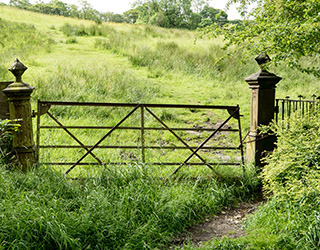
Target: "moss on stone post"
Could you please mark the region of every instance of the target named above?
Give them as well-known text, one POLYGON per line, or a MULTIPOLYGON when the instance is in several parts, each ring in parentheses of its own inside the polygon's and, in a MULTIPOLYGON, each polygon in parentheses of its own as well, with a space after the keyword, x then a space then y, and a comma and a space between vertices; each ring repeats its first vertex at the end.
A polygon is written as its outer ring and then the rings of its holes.
POLYGON ((276 85, 282 78, 266 70, 265 66, 270 60, 269 56, 263 53, 261 53, 256 59, 260 67, 258 72, 251 75, 245 79, 252 91, 251 103, 250 130, 247 140, 247 162, 252 164, 252 163, 259 167, 263 165, 261 161, 266 152, 272 152, 275 146, 275 136, 265 135, 261 135, 259 132, 259 126, 263 125, 267 125, 274 119, 275 93, 276 85))
POLYGON ((20 126, 19 131, 14 134, 13 143, 13 149, 16 154, 18 162, 18 166, 24 171, 30 169, 35 162, 35 147, 33 137, 33 132, 31 112, 30 96, 34 89, 35 88, 26 83, 22 82, 22 78, 21 78, 27 67, 22 64, 17 58, 8 70, 12 72, 16 79, 8 87, 3 90, 3 93, 8 97, 9 107, 10 119, 21 125, 20 126))

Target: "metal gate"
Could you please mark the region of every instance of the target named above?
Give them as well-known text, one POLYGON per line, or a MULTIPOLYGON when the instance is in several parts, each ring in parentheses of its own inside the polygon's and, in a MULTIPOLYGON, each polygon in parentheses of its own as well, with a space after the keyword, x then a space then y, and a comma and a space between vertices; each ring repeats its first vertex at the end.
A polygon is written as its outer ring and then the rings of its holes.
POLYGON ((38 100, 36 141, 37 151, 36 153, 38 164, 70 166, 66 172, 66 175, 77 166, 86 165, 122 165, 134 162, 151 165, 176 165, 175 173, 182 167, 186 165, 204 165, 212 169, 216 165, 244 165, 244 157, 241 130, 240 115, 240 110, 239 106, 188 105, 167 104, 115 103, 73 102, 66 102, 44 101, 38 100), (115 123, 109 126, 102 126, 66 125, 62 123, 58 114, 54 114, 54 107, 72 107, 128 108, 132 109, 115 123), (216 110, 227 111, 227 117, 214 126, 206 127, 199 126, 185 127, 172 127, 160 116, 156 114, 159 110, 165 110, 168 109, 186 109, 190 112, 196 112, 196 110, 205 110, 209 111, 216 110), (104 161, 94 152, 98 149, 100 150, 117 149, 134 149, 139 151, 140 157, 131 162, 111 161, 104 161), (43 162, 42 151, 46 149, 77 149, 83 151, 82 156, 76 160, 71 162, 67 160, 51 162, 43 162), (166 161, 149 161, 146 157, 146 150, 167 150, 171 151, 182 150, 187 150, 190 152, 187 157, 181 158, 178 162, 166 161), (139 134, 139 140, 138 145, 111 145, 105 140, 117 131, 126 130, 137 131, 139 134), (46 144, 42 143, 41 138, 44 130, 61 130, 76 143, 72 145, 50 144, 46 144), (168 131, 170 134, 180 145, 146 145, 147 131, 168 131), (201 155, 207 152, 218 151, 225 151, 223 150, 234 151, 239 152, 238 161, 228 161, 210 162, 201 155), (75 135, 75 130, 100 130, 107 131, 93 144, 87 145, 75 135), (231 146, 218 145, 214 146, 208 144, 213 140, 223 133, 236 133, 238 138, 237 144, 231 146), (179 133, 201 133, 206 132, 207 136, 195 145, 191 145, 190 142, 179 133), (134 114, 139 116, 139 124, 124 126, 124 123, 134 114), (151 119, 159 125, 157 126, 148 126, 145 121, 147 115, 151 119), (87 162, 83 161, 90 155, 96 162, 87 162), (51 124, 43 124, 43 115, 47 116, 46 121, 51 120, 51 124), (232 118, 236 120, 233 124, 235 127, 233 128, 228 124, 232 118), (191 159, 197 158, 199 162, 192 162, 191 159), (108 143, 103 145, 104 142, 108 143))

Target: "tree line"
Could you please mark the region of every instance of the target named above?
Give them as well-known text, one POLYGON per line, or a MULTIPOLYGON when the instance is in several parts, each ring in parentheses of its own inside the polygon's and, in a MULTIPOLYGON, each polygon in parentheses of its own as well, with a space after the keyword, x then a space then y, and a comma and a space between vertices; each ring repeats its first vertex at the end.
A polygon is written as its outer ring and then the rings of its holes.
POLYGON ((118 14, 111 12, 100 12, 92 7, 92 5, 85 0, 79 0, 79 6, 72 4, 68 4, 58 0, 53 0, 47 3, 40 1, 32 5, 29 0, 10 0, 9 5, 22 9, 46 14, 59 15, 67 17, 73 17, 83 19, 92 20, 98 23, 105 22, 144 24, 154 25, 166 28, 176 28, 191 29, 202 28, 214 24, 221 26, 227 23, 239 23, 239 20, 232 21, 228 20, 228 16, 224 11, 210 7, 207 0, 138 0, 133 4, 131 9, 122 14, 118 14))

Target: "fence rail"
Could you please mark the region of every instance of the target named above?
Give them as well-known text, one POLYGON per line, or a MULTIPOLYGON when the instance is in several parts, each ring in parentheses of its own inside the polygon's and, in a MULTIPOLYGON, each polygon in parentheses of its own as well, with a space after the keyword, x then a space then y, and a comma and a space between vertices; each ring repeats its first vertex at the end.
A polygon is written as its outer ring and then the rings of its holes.
POLYGON ((180 166, 174 171, 176 172, 184 165, 196 166, 197 165, 205 165, 212 169, 214 165, 244 165, 244 157, 241 130, 240 115, 240 110, 239 106, 196 105, 162 104, 119 103, 72 102, 58 102, 42 101, 38 100, 37 123, 37 137, 36 141, 37 149, 37 159, 39 164, 54 165, 71 166, 66 173, 68 173, 77 166, 90 165, 121 165, 128 164, 128 162, 104 162, 94 153, 94 149, 135 149, 140 150, 141 158, 142 163, 150 165, 175 165, 180 166), (77 106, 96 107, 126 107, 133 108, 115 126, 64 126, 49 110, 54 106, 66 106, 73 107, 77 106), (195 127, 190 128, 170 127, 151 110, 155 108, 162 109, 187 109, 226 110, 229 117, 213 128, 195 127), (76 162, 40 162, 40 150, 49 148, 72 149, 84 149, 86 152, 76 162), (184 150, 189 150, 191 154, 183 161, 179 162, 147 162, 145 151, 149 149, 184 150), (100 145, 103 141, 112 134, 116 130, 133 130, 140 131, 140 144, 135 146, 131 145, 100 145), (41 131, 45 129, 51 129, 64 130, 78 145, 44 145, 40 144, 41 131), (184 146, 162 146, 146 145, 145 141, 146 137, 145 131, 168 131, 184 146), (240 156, 241 160, 238 162, 207 162, 200 154, 201 150, 235 150, 240 151, 240 156), (83 129, 98 130, 109 130, 104 136, 94 144, 90 145, 86 145, 79 140, 74 134, 73 130, 85 130, 83 129), (232 146, 215 146, 207 145, 208 141, 221 132, 238 133, 239 139, 239 144, 232 146), (190 146, 186 140, 175 132, 190 131, 206 132, 210 134, 204 141, 197 146, 190 146), (121 126, 128 118, 140 110, 140 126, 121 126), (145 121, 146 113, 162 126, 155 127, 145 126, 145 121), (53 126, 41 124, 41 116, 46 114, 57 124, 53 126), (225 127, 232 118, 237 120, 237 128, 225 127), (82 162, 89 154, 97 161, 95 162, 82 162), (190 159, 195 157, 202 162, 190 162, 190 159))
POLYGON ((293 114, 297 114, 301 116, 303 116, 314 110, 319 107, 320 103, 320 97, 316 97, 316 95, 312 95, 312 100, 304 100, 302 95, 297 96, 300 99, 292 99, 291 100, 289 96, 283 99, 276 99, 275 108, 275 120, 277 124, 280 120, 285 120, 286 118, 290 118, 293 114))

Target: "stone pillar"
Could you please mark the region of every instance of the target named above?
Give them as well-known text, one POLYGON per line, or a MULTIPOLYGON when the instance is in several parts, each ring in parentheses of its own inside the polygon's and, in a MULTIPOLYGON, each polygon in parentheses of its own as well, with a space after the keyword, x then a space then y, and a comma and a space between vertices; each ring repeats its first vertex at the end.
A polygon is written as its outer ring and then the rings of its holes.
POLYGON ((263 166, 261 159, 265 156, 267 152, 272 152, 275 146, 276 136, 265 135, 259 134, 259 126, 263 125, 267 125, 274 119, 275 97, 275 93, 276 85, 282 78, 272 73, 268 72, 265 68, 265 64, 270 61, 269 55, 262 53, 257 57, 255 59, 260 67, 259 72, 252 74, 244 80, 249 84, 249 88, 252 90, 250 124, 250 130, 247 139, 247 162, 250 164, 254 164, 259 167, 263 166))
POLYGON ((8 70, 11 71, 16 78, 14 82, 8 85, 9 86, 2 91, 8 97, 9 106, 10 120, 12 120, 16 123, 20 124, 19 130, 14 134, 13 141, 13 149, 17 157, 18 163, 18 167, 25 171, 31 168, 35 161, 35 147, 33 137, 33 132, 31 112, 30 96, 34 89, 35 88, 26 83, 23 83, 21 77, 24 72, 27 68, 17 58, 8 70))

